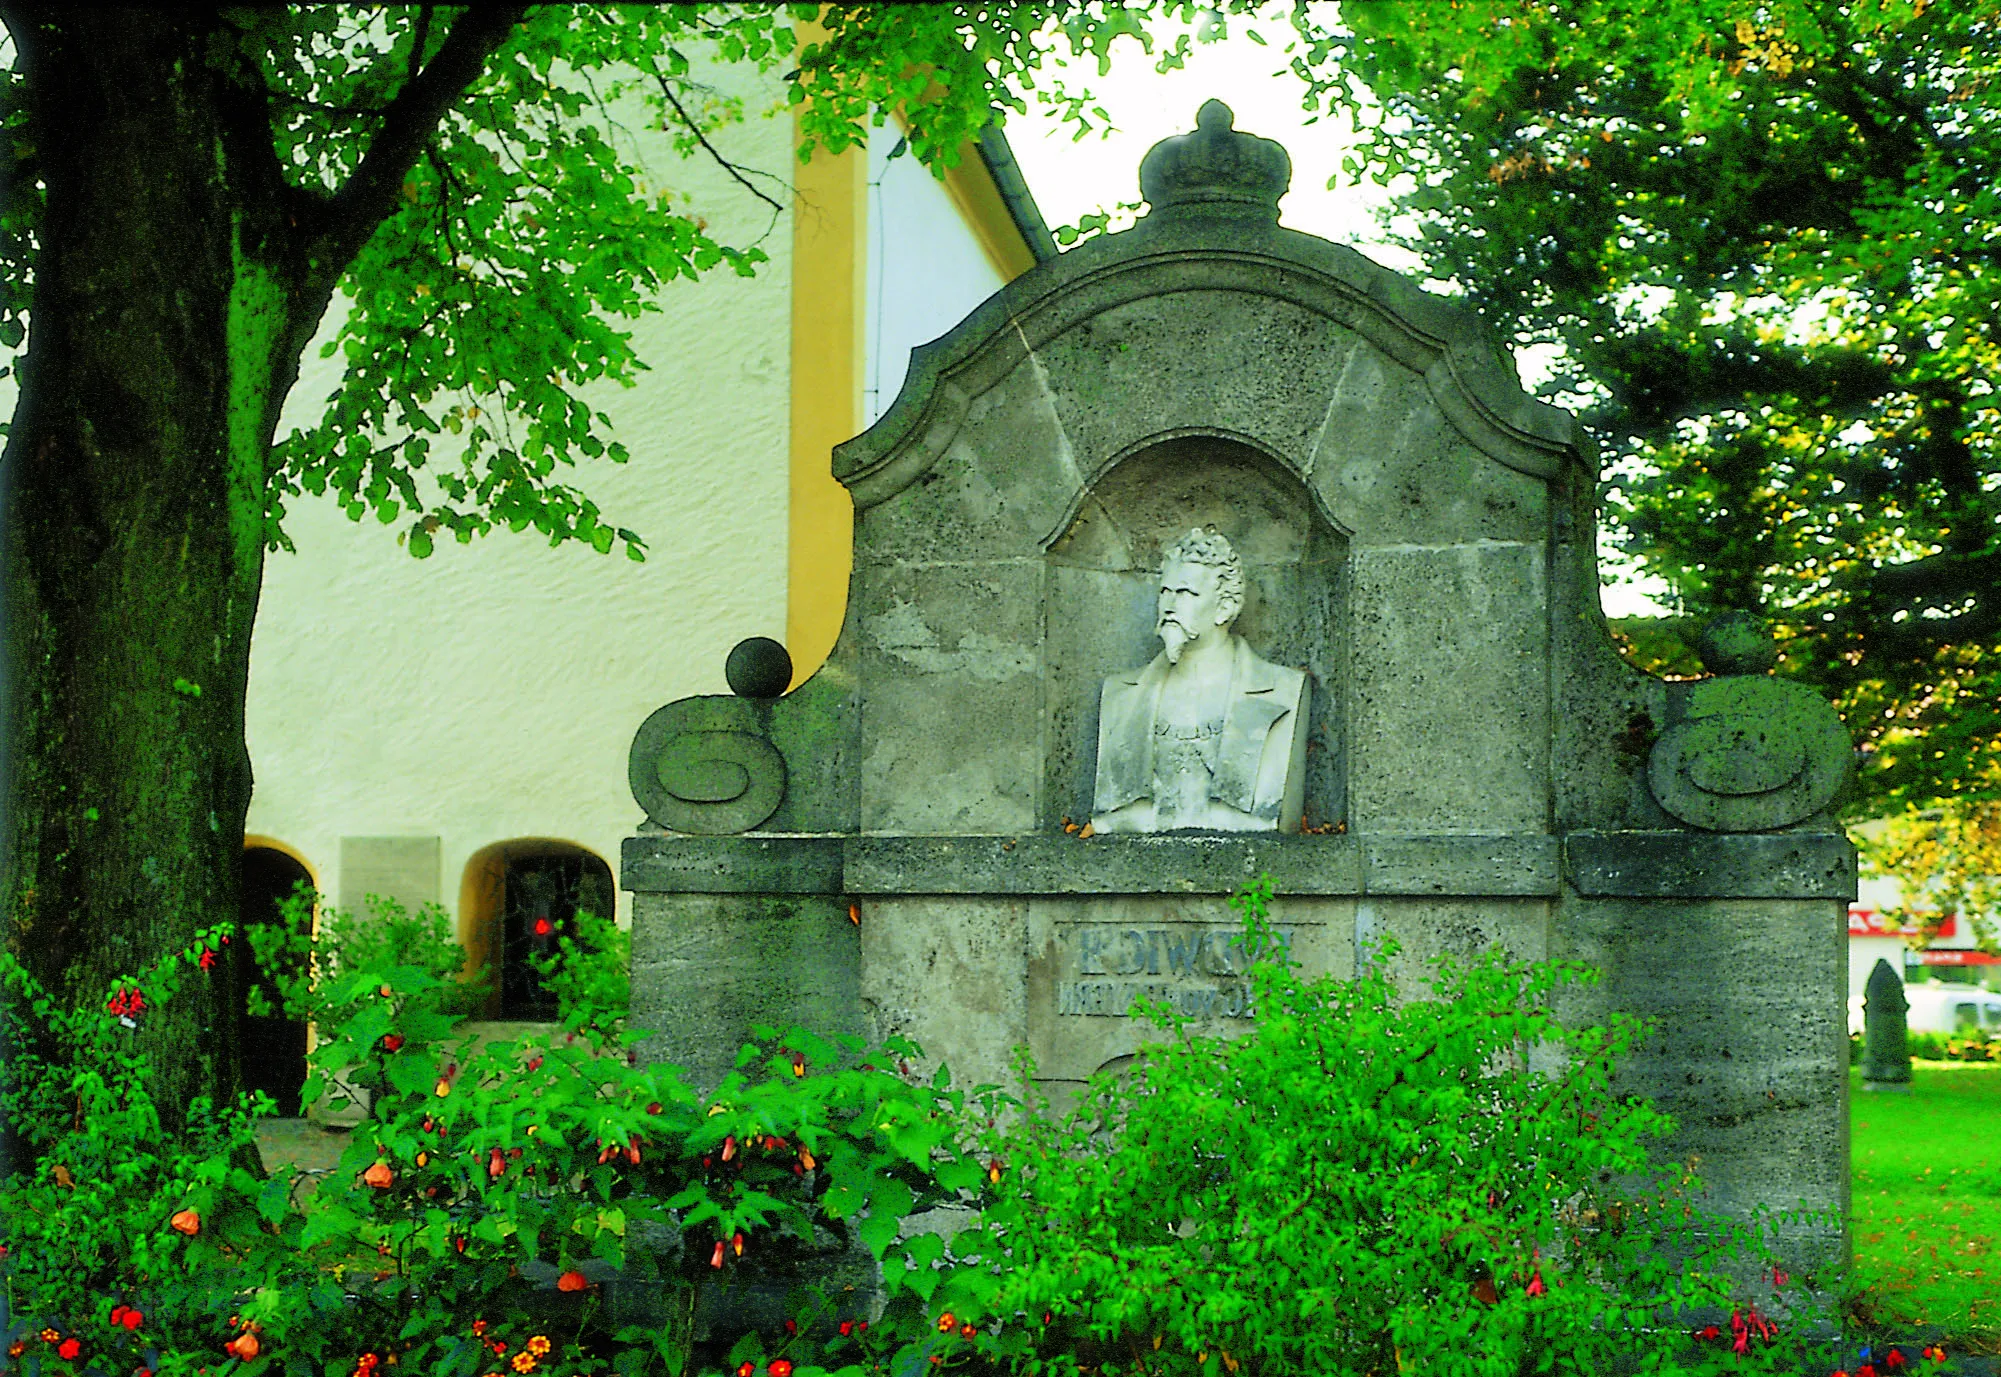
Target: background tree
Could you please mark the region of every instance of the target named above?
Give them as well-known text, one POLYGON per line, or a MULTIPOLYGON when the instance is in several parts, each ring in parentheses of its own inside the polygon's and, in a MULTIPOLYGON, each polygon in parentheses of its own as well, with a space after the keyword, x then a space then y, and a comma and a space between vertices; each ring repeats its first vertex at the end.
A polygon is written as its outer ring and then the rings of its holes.
POLYGON ((1342 34, 1301 8, 1299 70, 1318 98, 1357 108, 1364 86, 1382 105, 1356 170, 1411 174, 1388 214, 1418 228, 1402 240, 1517 344, 1560 345, 1556 374, 1540 392, 1581 408, 1609 461, 1606 509, 1618 545, 1667 584, 1684 621, 1645 629, 1648 667, 1690 669, 1683 630, 1732 607, 1765 614, 1782 641, 1782 670, 1830 690, 1866 755, 1854 815, 2001 797, 2001 458, 1994 381, 2001 371, 1995 320, 2001 285, 2001 35, 1994 8, 1898 0, 1632 5, 1603 0, 1463 0, 1452 6, 1341 5, 1342 34))
MULTIPOLYGON (((611 105, 638 99, 696 152, 706 131, 741 112, 711 98, 692 77, 699 56, 786 72, 812 146, 845 147, 902 103, 919 157, 942 166, 1016 84, 1088 123, 1089 102, 1035 76, 1050 53, 1103 58, 1116 35, 1143 31, 1144 7, 508 6, 105 7, 13 2, 0 7, 15 59, 0 94, 8 173, 0 190, 0 345, 27 343, 4 458, 8 800, 0 897, 7 940, 45 985, 70 1001, 102 997, 107 979, 183 946, 195 928, 235 912, 251 771, 243 736, 246 675, 265 550, 284 543, 285 500, 330 493, 357 520, 372 512, 421 558, 442 530, 463 542, 498 525, 641 555, 638 535, 611 525, 558 466, 625 453, 576 389, 599 379, 630 383, 640 366, 622 329, 666 283, 719 267, 754 272, 758 251, 722 243, 642 187, 611 105), (319 424, 273 445, 280 411, 306 348, 338 294, 349 309, 336 344, 347 368, 319 424), (1060 9, 1067 20, 1053 51, 1031 38, 1060 9), (818 16, 821 36, 799 49, 791 26, 818 16)), ((236 1083, 221 990, 142 1023, 168 1107, 236 1083)), ((736 169, 747 193, 786 205, 785 180, 736 169)))

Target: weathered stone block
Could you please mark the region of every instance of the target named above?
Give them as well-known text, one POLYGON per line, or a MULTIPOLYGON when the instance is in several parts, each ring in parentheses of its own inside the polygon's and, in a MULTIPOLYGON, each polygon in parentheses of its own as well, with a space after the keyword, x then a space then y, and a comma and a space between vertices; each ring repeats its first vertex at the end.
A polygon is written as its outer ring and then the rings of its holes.
POLYGON ((1349 814, 1351 831, 1420 833, 1545 831, 1549 806, 1549 734, 1544 552, 1538 545, 1470 544, 1447 547, 1356 548, 1352 554, 1354 647, 1349 751, 1349 814))

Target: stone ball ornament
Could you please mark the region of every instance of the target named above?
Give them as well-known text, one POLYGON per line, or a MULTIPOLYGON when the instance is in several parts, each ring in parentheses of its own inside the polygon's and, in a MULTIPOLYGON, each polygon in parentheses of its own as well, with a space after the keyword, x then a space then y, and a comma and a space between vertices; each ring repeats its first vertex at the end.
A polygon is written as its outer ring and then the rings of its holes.
POLYGON ((750 637, 738 643, 728 655, 725 666, 725 678, 732 692, 741 697, 767 700, 781 697, 790 685, 793 673, 793 664, 783 644, 768 637, 750 637))
POLYGON ((1748 832, 1780 829, 1802 821, 1830 805, 1845 789, 1853 772, 1853 742, 1832 706, 1807 686, 1766 676, 1777 659, 1768 636, 1747 614, 1732 613, 1706 627, 1699 645, 1705 664, 1717 675, 1690 688, 1682 716, 1656 741, 1648 764, 1648 781, 1654 797, 1668 814, 1699 829, 1720 832, 1748 832))
POLYGON ((771 818, 785 795, 787 773, 784 758, 763 734, 759 703, 749 699, 714 696, 678 700, 653 712, 636 732, 629 755, 628 782, 634 797, 652 821, 669 830, 698 835, 728 835, 751 830, 771 818))

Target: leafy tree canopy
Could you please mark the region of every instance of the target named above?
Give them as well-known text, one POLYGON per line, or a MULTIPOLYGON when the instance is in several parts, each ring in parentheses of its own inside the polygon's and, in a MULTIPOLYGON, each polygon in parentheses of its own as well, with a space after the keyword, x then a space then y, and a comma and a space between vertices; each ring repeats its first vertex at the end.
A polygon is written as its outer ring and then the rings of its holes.
MULTIPOLYGON (((1575 406, 1608 453, 1607 511, 1618 545, 1668 585, 1689 626, 1738 607, 1768 616, 1782 644, 1782 669, 1832 691, 1867 758, 1855 813, 2001 794, 2001 424, 1993 387, 2001 362, 1995 324, 2001 289, 2001 19, 1991 7, 1910 0, 1681 0, 1666 6, 1597 0, 1462 0, 1450 6, 1341 5, 1342 33, 1297 10, 1302 49, 1295 66, 1319 100, 1368 112, 1365 89, 1381 106, 1354 170, 1401 181, 1388 214, 1419 226, 1401 239, 1518 344, 1560 345, 1556 374, 1540 391, 1575 406)), ((1671 666, 1686 652, 1655 630, 1655 662, 1671 666)))
MULTIPOLYGON (((268 469, 266 544, 290 549, 282 524, 288 498, 332 493, 356 521, 371 513, 424 558, 441 530, 464 542, 500 524, 643 557, 638 533, 606 524, 596 504, 561 474, 581 456, 625 462, 626 451, 577 389, 604 380, 630 385, 643 368, 627 329, 666 284, 720 267, 749 276, 767 256, 758 243, 726 244, 637 158, 630 122, 637 116, 672 131, 680 154, 721 157, 707 137, 747 112, 701 79, 718 62, 780 73, 802 120, 801 158, 861 143, 898 108, 910 116, 912 153, 941 173, 1001 107, 1024 112, 1034 98, 1086 131, 1106 116, 1062 77, 1073 59, 1105 71, 1114 39, 1131 35, 1151 52, 1147 23, 1159 14, 1195 15, 1193 3, 1089 6, 1044 3, 1001 7, 866 5, 549 5, 521 7, 482 63, 468 8, 426 5, 242 7, 222 10, 208 54, 261 111, 293 224, 348 222, 353 242, 313 243, 314 268, 336 273, 348 313, 332 345, 346 367, 318 422, 275 445, 268 469), (419 149, 376 220, 364 194, 391 145, 419 149), (461 66, 465 92, 435 112, 413 110, 415 87, 447 80, 461 66)), ((49 147, 29 125, 22 63, 17 61, 0 90, 0 124, 10 135, 12 171, 0 196, 0 345, 21 344, 32 304, 49 147)), ((781 170, 728 167, 747 192, 779 212, 790 196, 781 170)), ((7 14, 10 32, 36 23, 26 5, 7 14)), ((1160 60, 1172 64, 1188 47, 1185 35, 1160 60)))

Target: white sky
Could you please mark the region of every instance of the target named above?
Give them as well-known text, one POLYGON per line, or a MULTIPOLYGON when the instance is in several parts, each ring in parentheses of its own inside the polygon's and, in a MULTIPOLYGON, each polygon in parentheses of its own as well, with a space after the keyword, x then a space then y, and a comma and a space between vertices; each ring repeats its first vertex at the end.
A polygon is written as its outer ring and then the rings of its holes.
MULTIPOLYGON (((1161 75, 1133 39, 1115 44, 1113 71, 1099 79, 1087 69, 1073 69, 1111 118, 1114 129, 1106 136, 1095 131, 1077 142, 1052 114, 1032 102, 1027 116, 1010 116, 1005 133, 1049 227, 1074 225, 1084 215, 1141 200, 1136 174, 1144 153, 1161 139, 1191 131, 1199 105, 1214 96, 1232 107, 1235 128, 1281 142, 1293 161, 1291 189, 1280 205, 1281 222, 1288 227, 1348 244, 1384 266, 1415 276, 1423 272, 1420 259, 1384 241, 1376 217, 1389 192, 1371 183, 1349 184, 1339 167, 1353 135, 1345 121, 1324 117, 1313 124, 1301 104, 1306 87, 1286 67, 1291 28, 1281 14, 1248 26, 1242 17, 1231 17, 1226 38, 1193 46, 1185 67, 1161 75), (1269 44, 1262 47, 1244 35, 1253 26, 1269 44)), ((1601 534, 1601 570, 1623 577, 1603 590, 1604 610, 1612 617, 1664 615, 1664 609, 1649 598, 1667 591, 1656 579, 1637 580, 1606 554, 1601 534)), ((1519 359, 1525 380, 1533 384, 1541 372, 1533 358, 1519 359)), ((1119 229, 1132 221, 1128 213, 1112 222, 1119 229)))

